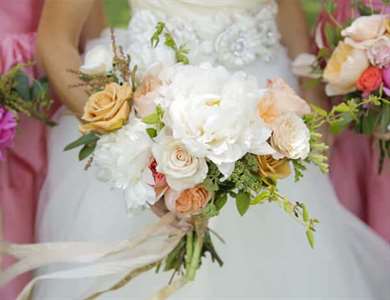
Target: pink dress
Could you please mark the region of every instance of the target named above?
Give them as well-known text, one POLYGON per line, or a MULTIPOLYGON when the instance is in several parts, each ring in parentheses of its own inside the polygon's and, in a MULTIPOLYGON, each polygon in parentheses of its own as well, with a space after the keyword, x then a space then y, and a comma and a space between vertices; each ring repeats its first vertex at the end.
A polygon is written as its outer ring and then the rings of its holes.
POLYGON ((381 175, 378 174, 378 147, 368 137, 351 132, 347 132, 337 138, 334 147, 331 160, 331 178, 333 182, 339 198, 347 208, 362 219, 380 235, 390 243, 390 162, 387 158, 381 175))
MULTIPOLYGON (((0 161, 0 202, 2 214, 3 239, 20 243, 28 243, 33 242, 36 205, 40 189, 46 170, 46 137, 44 125, 32 119, 24 118, 20 122, 13 147, 7 152, 5 161, 0 161)), ((34 55, 35 33, 37 27, 42 6, 41 0, 15 0, 11 1, 0 1, 0 74, 6 71, 16 63, 32 60, 34 55)), ((0 300, 15 300, 17 294, 30 277, 26 275, 18 278, 0 290, 0 300)), ((11 263, 11 259, 4 259, 3 266, 11 263)))

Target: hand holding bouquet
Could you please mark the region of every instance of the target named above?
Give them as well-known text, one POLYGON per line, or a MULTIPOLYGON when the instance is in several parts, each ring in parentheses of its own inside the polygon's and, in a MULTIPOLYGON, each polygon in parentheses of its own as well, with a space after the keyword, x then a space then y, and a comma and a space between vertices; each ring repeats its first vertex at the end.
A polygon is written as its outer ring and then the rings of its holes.
POLYGON ((352 21, 351 25, 344 28, 339 24, 325 30, 321 22, 316 31, 316 39, 317 51, 316 55, 304 54, 298 56, 294 63, 294 70, 297 75, 319 79, 326 84, 326 94, 334 99, 334 106, 329 113, 317 110, 330 125, 333 133, 338 133, 351 125, 360 133, 375 136, 379 141, 379 147, 381 155, 380 162, 380 169, 386 156, 390 158, 390 15, 376 11, 375 6, 369 7, 360 3, 355 11, 361 15, 352 21))

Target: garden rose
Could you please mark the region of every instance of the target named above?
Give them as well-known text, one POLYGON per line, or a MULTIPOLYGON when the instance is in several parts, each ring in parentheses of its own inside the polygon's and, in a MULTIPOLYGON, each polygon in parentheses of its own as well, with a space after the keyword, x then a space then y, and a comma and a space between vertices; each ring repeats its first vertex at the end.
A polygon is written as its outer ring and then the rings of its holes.
POLYGON ((153 154, 157 162, 157 171, 165 175, 168 184, 170 188, 176 191, 180 191, 191 188, 204 181, 207 175, 208 167, 205 159, 196 157, 191 154, 182 143, 168 136, 163 133, 157 138, 157 142, 153 146, 153 154))
POLYGON ((356 49, 342 42, 341 41, 333 53, 324 71, 323 77, 327 83, 326 90, 326 94, 329 96, 343 95, 356 90, 356 82, 364 71, 369 67, 369 62, 365 51, 358 49, 356 49))
POLYGON ((204 186, 200 185, 193 188, 185 190, 181 192, 170 190, 165 194, 165 202, 168 209, 169 210, 176 213, 189 216, 199 213, 201 209, 205 207, 211 198, 210 193, 204 186))
POLYGON ((374 43, 368 50, 367 54, 370 61, 372 65, 382 68, 386 67, 390 65, 390 38, 387 36, 383 36, 374 43))
POLYGON ((4 159, 4 153, 3 153, 6 149, 6 148, 10 147, 15 135, 16 131, 17 122, 15 117, 13 113, 0 106, 0 160, 4 159))
POLYGON ((275 150, 283 156, 281 157, 286 157, 290 159, 305 159, 308 155, 310 151, 310 134, 309 130, 303 121, 300 117, 293 113, 286 113, 277 119, 271 139, 271 143, 275 150))
POLYGON ((133 98, 134 102, 134 106, 136 110, 139 117, 143 118, 155 112, 156 107, 155 98, 155 91, 161 86, 161 82, 158 77, 151 75, 147 75, 136 90, 133 98))
POLYGON ((307 102, 301 98, 281 79, 277 79, 268 82, 268 87, 265 93, 261 98, 258 104, 258 112, 260 116, 267 124, 271 125, 277 118, 283 114, 288 112, 292 112, 300 116, 302 116, 310 113, 311 109, 307 102))
POLYGON ((120 85, 116 83, 111 83, 106 86, 104 90, 96 93, 90 96, 85 106, 82 119, 85 123, 80 126, 81 133, 95 132, 100 133, 105 133, 113 131, 122 127, 127 121, 129 117, 130 109, 129 101, 132 95, 132 87, 128 84, 120 85))
POLYGON ((277 159, 273 158, 270 154, 265 156, 257 156, 258 166, 259 167, 260 175, 266 177, 274 179, 280 179, 288 177, 291 173, 291 170, 288 159, 277 159))
POLYGON ((376 90, 381 86, 382 82, 382 73, 380 69, 376 67, 370 67, 365 70, 357 82, 357 89, 361 91, 368 94, 376 90))
POLYGON ((361 49, 365 49, 373 44, 379 37, 383 36, 386 30, 386 16, 382 15, 373 15, 369 16, 363 16, 358 18, 348 27, 342 31, 342 36, 346 37, 345 42, 353 47, 361 49))

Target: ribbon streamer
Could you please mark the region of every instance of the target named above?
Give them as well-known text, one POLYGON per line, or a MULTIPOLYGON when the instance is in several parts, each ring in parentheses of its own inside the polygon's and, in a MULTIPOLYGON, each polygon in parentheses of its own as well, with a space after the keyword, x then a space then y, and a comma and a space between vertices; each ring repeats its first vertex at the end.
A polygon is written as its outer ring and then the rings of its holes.
POLYGON ((160 219, 158 223, 149 226, 138 236, 134 239, 110 243, 76 242, 51 243, 31 245, 17 245, 4 242, 0 242, 0 253, 13 256, 19 259, 19 261, 0 274, 0 285, 4 285, 8 281, 25 272, 54 264, 60 263, 83 264, 83 266, 72 266, 67 270, 49 273, 34 278, 23 290, 16 300, 28 300, 31 296, 33 288, 38 281, 49 279, 66 279, 89 278, 126 273, 139 269, 158 262, 164 259, 177 245, 186 233, 186 230, 178 226, 176 218, 173 214, 168 213, 160 219))

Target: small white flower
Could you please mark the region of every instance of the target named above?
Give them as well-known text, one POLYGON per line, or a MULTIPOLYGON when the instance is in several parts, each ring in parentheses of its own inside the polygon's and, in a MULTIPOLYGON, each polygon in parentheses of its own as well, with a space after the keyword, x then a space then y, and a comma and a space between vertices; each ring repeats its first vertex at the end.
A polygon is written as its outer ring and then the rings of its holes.
POLYGON ((98 142, 94 155, 94 162, 98 169, 99 179, 107 182, 116 188, 123 189, 125 192, 129 209, 138 208, 154 203, 156 199, 153 187, 153 178, 149 166, 152 142, 146 132, 146 127, 144 123, 133 117, 128 124, 116 132, 105 135, 104 134, 98 142))
POLYGON ((157 164, 157 171, 165 175, 169 186, 176 191, 180 191, 191 188, 198 184, 202 183, 207 176, 208 168, 205 158, 198 158, 189 153, 185 146, 179 141, 175 140, 164 133, 158 137, 157 142, 153 147, 153 154, 157 164))
POLYGON ((112 68, 113 55, 110 47, 104 44, 100 44, 93 47, 88 51, 86 52, 84 60, 84 64, 80 68, 80 72, 91 75, 102 74, 109 72, 112 68))
POLYGON ((293 113, 286 113, 280 117, 276 120, 273 126, 274 131, 273 132, 271 140, 272 146, 282 155, 290 159, 306 159, 310 151, 310 134, 309 130, 303 121, 300 117, 293 113))

